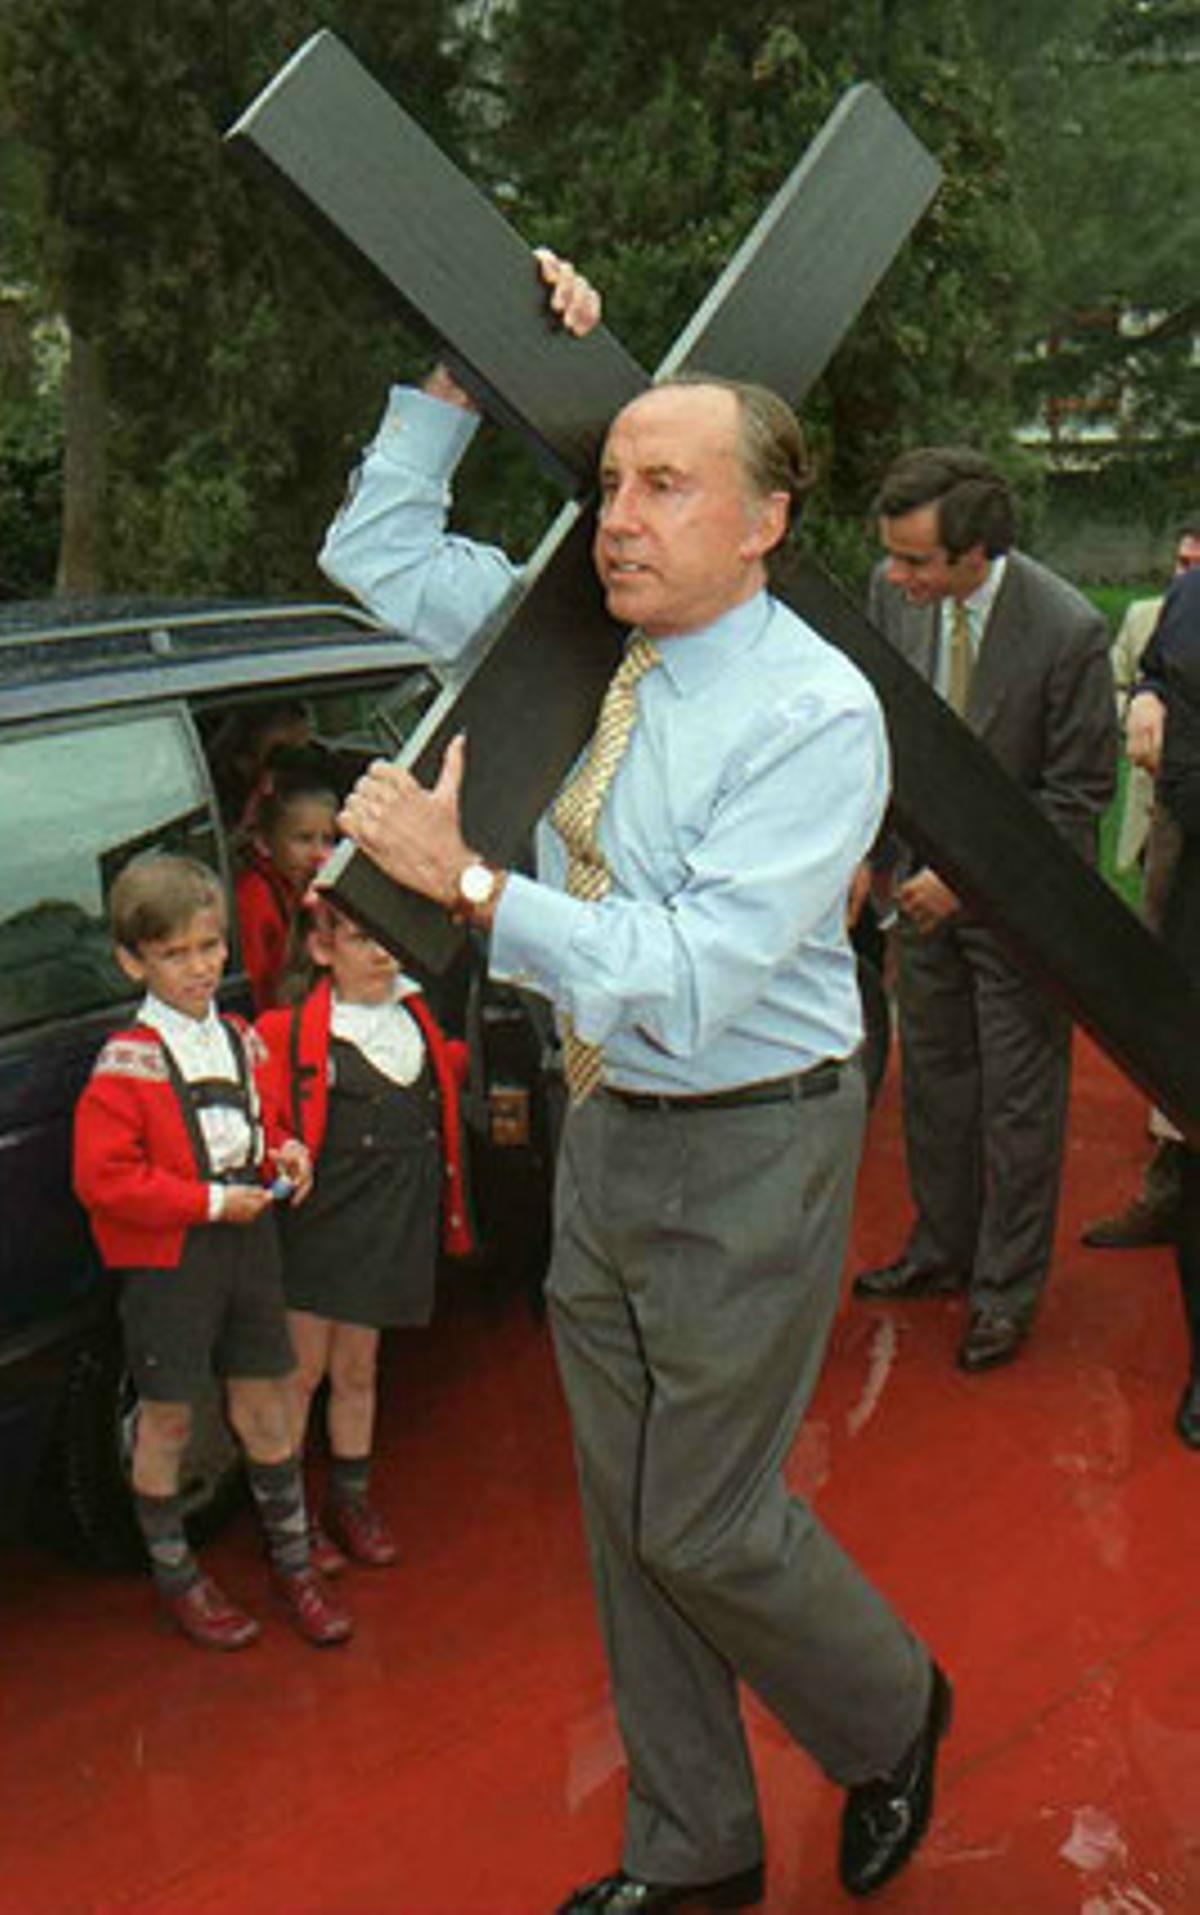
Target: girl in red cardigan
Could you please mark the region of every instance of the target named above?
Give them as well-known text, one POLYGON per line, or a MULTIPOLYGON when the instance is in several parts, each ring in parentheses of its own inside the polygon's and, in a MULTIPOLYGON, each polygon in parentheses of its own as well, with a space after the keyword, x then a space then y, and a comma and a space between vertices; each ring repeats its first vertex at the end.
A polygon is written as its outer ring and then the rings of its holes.
POLYGON ((267 771, 262 788, 252 801, 247 819, 241 869, 236 880, 236 902, 244 964, 259 1013, 277 1004, 293 927, 304 891, 335 844, 338 802, 333 793, 310 783, 287 783, 282 773, 267 771))
POLYGON ((257 1026, 268 1051, 268 1081, 317 1165, 313 1192, 304 1207, 281 1213, 285 1290, 297 1367, 296 1449, 303 1445, 313 1393, 329 1377, 327 1429, 331 1459, 323 1526, 313 1537, 320 1564, 327 1572, 340 1565, 342 1551, 364 1565, 384 1566, 396 1560, 396 1544, 369 1496, 380 1331, 387 1326, 426 1324, 432 1313, 439 1243, 449 1254, 463 1256, 473 1248, 463 1181, 459 1092, 466 1075, 466 1046, 444 1037, 419 992, 386 949, 326 901, 315 904, 305 942, 312 986, 301 1004, 268 1012, 257 1026))

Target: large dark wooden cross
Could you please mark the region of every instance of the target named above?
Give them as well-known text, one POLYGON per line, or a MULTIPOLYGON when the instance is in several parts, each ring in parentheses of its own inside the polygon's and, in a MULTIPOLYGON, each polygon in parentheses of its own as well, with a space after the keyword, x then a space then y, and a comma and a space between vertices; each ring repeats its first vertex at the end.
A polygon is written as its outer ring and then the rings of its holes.
MULTIPOLYGON (((478 664, 448 717, 422 746, 411 768, 429 782, 452 735, 466 728, 471 742, 463 806, 465 836, 495 863, 511 861, 588 736, 624 636, 608 617, 591 563, 591 487, 599 444, 615 412, 647 386, 647 376, 603 327, 581 342, 551 330, 527 246, 329 32, 304 45, 231 129, 230 140, 281 179, 434 336, 486 410, 526 435, 544 462, 580 497, 562 511, 526 571, 520 591, 481 637, 478 664)), ((884 702, 895 761, 894 812, 904 834, 1139 1083, 1192 1135, 1200 1136, 1200 994, 1158 943, 1082 861, 934 692, 821 571, 800 560, 772 582, 779 596, 862 667, 884 702)), ((743 244, 660 368, 756 379, 798 402, 813 383, 937 188, 936 164, 872 86, 849 92, 743 244)), ((361 853, 347 846, 332 871, 333 895, 388 943, 438 970, 451 956, 455 937, 442 913, 397 886, 361 853)))

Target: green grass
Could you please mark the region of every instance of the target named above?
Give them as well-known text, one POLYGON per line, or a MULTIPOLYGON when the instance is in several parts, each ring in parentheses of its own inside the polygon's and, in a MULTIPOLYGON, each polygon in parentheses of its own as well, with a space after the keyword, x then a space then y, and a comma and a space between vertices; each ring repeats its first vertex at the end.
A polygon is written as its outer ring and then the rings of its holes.
POLYGON ((1123 755, 1119 761, 1117 795, 1102 817, 1100 831, 1100 871, 1119 896, 1134 910, 1139 907, 1141 887, 1137 869, 1118 873, 1114 865, 1114 855, 1125 788, 1129 772, 1128 762, 1123 755))
MULTIPOLYGON (((1100 840, 1100 870, 1108 882, 1131 908, 1136 909, 1140 901, 1140 880, 1136 870, 1117 874, 1114 864, 1114 856, 1129 767, 1122 751, 1119 761, 1117 793, 1101 819, 1100 840)), ((1109 622, 1110 632, 1114 638, 1127 605, 1134 598, 1151 595, 1153 588, 1097 585, 1086 587, 1086 595, 1109 622)))

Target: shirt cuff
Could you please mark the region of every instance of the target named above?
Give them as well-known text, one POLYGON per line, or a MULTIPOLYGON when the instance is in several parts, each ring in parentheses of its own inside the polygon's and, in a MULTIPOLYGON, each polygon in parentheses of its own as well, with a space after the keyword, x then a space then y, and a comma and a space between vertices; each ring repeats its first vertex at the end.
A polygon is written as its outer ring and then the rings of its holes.
POLYGON ((497 905, 491 932, 490 969, 493 977, 534 988, 558 1003, 563 998, 571 944, 588 917, 588 904, 510 870, 497 905))
POLYGON ((428 474, 450 477, 482 422, 479 414, 435 397, 411 386, 392 386, 373 448, 381 457, 398 466, 416 468, 428 474))
POLYGON ((215 1223, 223 1218, 225 1207, 225 1188, 220 1183, 209 1183, 207 1187, 208 1199, 208 1223, 215 1223))

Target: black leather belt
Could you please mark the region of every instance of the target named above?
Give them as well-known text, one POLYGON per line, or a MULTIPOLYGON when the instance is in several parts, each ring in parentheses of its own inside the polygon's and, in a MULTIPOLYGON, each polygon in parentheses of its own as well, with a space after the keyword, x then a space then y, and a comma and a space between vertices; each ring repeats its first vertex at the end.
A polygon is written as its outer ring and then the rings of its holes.
POLYGON ((610 1085, 604 1087, 607 1094, 633 1110, 688 1111, 711 1109, 728 1109, 772 1103, 805 1101, 833 1094, 838 1087, 844 1066, 840 1060, 829 1059, 800 1073, 707 1093, 671 1095, 637 1091, 610 1085))

